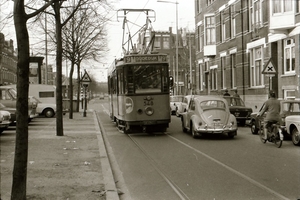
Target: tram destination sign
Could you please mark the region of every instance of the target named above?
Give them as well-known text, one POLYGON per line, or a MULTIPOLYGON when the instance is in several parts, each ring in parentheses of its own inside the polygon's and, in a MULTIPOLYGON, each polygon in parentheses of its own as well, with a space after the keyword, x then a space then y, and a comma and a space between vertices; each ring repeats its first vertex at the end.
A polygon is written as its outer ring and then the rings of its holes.
POLYGON ((166 55, 135 55, 133 56, 126 56, 124 59, 126 64, 127 63, 140 63, 157 62, 166 62, 167 60, 167 59, 166 55))

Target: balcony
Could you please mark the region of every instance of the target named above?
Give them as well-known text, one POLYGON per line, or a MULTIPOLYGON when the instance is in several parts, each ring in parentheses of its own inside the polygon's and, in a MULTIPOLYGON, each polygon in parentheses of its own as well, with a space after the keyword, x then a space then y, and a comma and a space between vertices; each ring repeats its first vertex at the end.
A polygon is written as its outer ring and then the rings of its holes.
POLYGON ((204 47, 204 56, 210 57, 211 56, 216 56, 216 45, 207 45, 205 46, 204 47))

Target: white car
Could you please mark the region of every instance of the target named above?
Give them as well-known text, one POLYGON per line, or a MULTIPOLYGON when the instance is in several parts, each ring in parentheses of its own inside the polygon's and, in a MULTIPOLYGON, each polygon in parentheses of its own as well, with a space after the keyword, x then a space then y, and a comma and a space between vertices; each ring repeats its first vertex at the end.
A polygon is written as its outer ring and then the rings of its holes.
POLYGON ((188 96, 184 96, 183 100, 177 105, 176 115, 177 117, 181 117, 181 114, 185 112, 186 112, 188 106, 191 99, 200 95, 186 95, 188 96))
POLYGON ((175 96, 170 96, 170 105, 171 115, 175 115, 178 107, 179 103, 182 102, 182 101, 184 97, 183 95, 173 95, 175 96))
POLYGON ((0 134, 10 125, 11 121, 10 122, 11 117, 9 112, 8 111, 0 110, 0 134))
POLYGON ((32 100, 30 101, 36 101, 38 103, 37 106, 36 110, 39 115, 42 115, 48 118, 54 117, 54 116, 56 112, 56 104, 50 103, 44 103, 40 101, 36 98, 34 96, 30 96, 28 97, 32 100))
POLYGON ((300 128, 300 116, 298 115, 290 115, 285 118, 285 124, 287 133, 291 136, 293 144, 299 146, 300 146, 300 132, 299 134, 300 128))

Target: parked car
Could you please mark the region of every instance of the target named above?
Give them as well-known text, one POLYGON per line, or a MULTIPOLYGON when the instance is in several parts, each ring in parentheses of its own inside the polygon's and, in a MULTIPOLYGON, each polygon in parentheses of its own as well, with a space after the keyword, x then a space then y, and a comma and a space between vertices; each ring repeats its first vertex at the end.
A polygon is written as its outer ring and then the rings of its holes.
POLYGON ((188 106, 191 99, 195 97, 195 95, 186 95, 188 96, 184 96, 183 100, 177 104, 176 115, 177 117, 181 117, 181 113, 186 112, 187 106, 188 106))
POLYGON ((300 146, 300 115, 290 115, 285 118, 285 124, 287 133, 291 136, 293 144, 297 146, 300 146))
MULTIPOLYGON (((280 114, 282 118, 282 126, 285 126, 285 119, 287 116, 296 115, 300 115, 300 100, 281 100, 281 112, 280 114)), ((258 132, 259 123, 259 119, 257 119, 257 114, 263 109, 264 105, 260 108, 259 112, 255 112, 251 114, 251 121, 250 119, 251 130, 252 134, 257 134, 258 132)), ((287 135, 287 133, 285 129, 284 128, 283 133, 286 137, 287 135)), ((266 116, 266 112, 262 117, 264 118, 266 116)))
POLYGON ((13 108, 7 107, 1 103, 0 104, 0 111, 8 111, 10 114, 10 119, 11 123, 9 124, 16 124, 16 108, 13 108))
POLYGON ((240 97, 226 96, 222 97, 227 100, 231 114, 233 114, 236 118, 236 119, 240 126, 245 126, 246 122, 246 121, 251 119, 250 116, 253 111, 252 108, 244 106, 246 105, 240 97))
POLYGON ((50 103, 44 103, 40 101, 35 97, 34 96, 30 96, 28 97, 32 100, 30 101, 36 101, 37 103, 37 113, 40 115, 44 116, 48 118, 54 117, 54 116, 56 112, 56 104, 50 103))
POLYGON ((175 96, 170 96, 170 107, 171 115, 175 115, 176 113, 177 108, 179 103, 182 102, 182 101, 184 97, 184 95, 173 95, 175 96))
POLYGON ((230 113, 229 107, 227 102, 224 98, 220 97, 208 96, 198 96, 191 99, 186 112, 182 113, 181 119, 182 123, 182 128, 183 132, 190 132, 194 138, 200 136, 204 134, 227 134, 229 138, 234 138, 237 134, 237 122, 235 116, 230 113))
POLYGON ((10 113, 8 111, 0 110, 0 134, 9 126, 11 122, 10 119, 10 113))
MULTIPOLYGON (((0 86, 0 103, 1 103, 7 107, 14 108, 16 108, 17 94, 16 90, 12 87, 8 85, 6 86, 0 86)), ((31 99, 28 99, 28 122, 29 122, 34 118, 38 116, 37 111, 36 113, 37 103, 35 102, 29 100, 31 99)))
POLYGON ((104 94, 100 94, 99 97, 99 99, 104 99, 105 98, 104 94))

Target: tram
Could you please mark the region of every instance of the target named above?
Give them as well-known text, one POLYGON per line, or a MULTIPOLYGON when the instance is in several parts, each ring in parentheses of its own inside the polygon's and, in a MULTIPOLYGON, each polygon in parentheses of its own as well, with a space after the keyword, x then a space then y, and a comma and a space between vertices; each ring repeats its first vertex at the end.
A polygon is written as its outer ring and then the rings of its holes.
MULTIPOLYGON (((136 50, 133 45, 131 51, 124 51, 124 55, 119 59, 115 59, 108 70, 108 85, 110 118, 116 123, 118 128, 126 133, 128 133, 140 130, 144 132, 165 131, 169 126, 171 119, 170 113, 169 86, 169 67, 167 55, 151 51, 147 51, 147 49, 151 49, 151 41, 147 47, 136 50)), ((131 12, 143 12, 147 13, 151 10, 146 9, 124 9, 124 14, 131 12)), ((127 21, 126 16, 124 22, 125 24, 127 21)), ((124 45, 126 42, 122 41, 124 45)), ((145 27, 141 29, 145 30, 145 27)))

